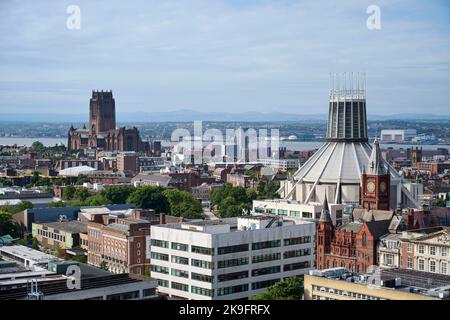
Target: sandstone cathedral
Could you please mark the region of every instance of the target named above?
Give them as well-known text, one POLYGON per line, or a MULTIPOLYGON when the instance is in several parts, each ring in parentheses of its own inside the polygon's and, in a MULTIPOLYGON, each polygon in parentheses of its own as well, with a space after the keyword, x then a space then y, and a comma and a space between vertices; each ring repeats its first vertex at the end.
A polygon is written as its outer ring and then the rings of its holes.
POLYGON ((128 151, 145 152, 150 149, 148 142, 143 142, 140 137, 139 130, 135 127, 128 129, 124 127, 116 129, 116 122, 115 101, 113 97, 112 91, 105 91, 93 91, 90 103, 89 128, 84 127, 80 129, 75 129, 72 125, 68 132, 68 143, 67 145, 69 150, 83 150, 93 148, 109 151, 128 151))

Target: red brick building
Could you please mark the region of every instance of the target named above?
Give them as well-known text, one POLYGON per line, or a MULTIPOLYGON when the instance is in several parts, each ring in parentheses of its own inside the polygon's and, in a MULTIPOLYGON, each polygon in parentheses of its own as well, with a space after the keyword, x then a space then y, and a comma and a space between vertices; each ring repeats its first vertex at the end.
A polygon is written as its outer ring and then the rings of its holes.
POLYGON ((328 208, 328 203, 325 198, 324 209, 321 215, 317 229, 317 237, 316 241, 317 245, 316 264, 317 269, 325 269, 335 267, 344 267, 355 272, 366 272, 370 266, 377 264, 377 244, 380 237, 388 233, 392 218, 393 213, 388 211, 381 211, 375 212, 371 211, 367 211, 365 215, 358 217, 353 217, 351 222, 338 227, 333 226, 330 214, 328 208))

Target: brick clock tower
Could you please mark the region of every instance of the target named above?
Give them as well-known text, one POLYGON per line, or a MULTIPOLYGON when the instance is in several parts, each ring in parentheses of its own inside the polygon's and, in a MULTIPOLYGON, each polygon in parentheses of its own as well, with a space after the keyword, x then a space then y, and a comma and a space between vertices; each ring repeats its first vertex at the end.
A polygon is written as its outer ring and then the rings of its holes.
POLYGON ((362 186, 361 201, 363 208, 370 210, 390 210, 390 185, 391 177, 389 171, 385 166, 382 158, 378 140, 375 140, 371 156, 369 162, 368 172, 363 172, 361 179, 362 186))

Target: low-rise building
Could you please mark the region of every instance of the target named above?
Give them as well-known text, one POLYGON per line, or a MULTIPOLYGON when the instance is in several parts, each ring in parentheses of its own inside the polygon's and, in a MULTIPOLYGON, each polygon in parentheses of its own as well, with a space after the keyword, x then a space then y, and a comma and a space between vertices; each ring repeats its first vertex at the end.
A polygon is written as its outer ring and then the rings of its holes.
POLYGON ((85 254, 88 248, 87 237, 87 224, 79 221, 61 221, 57 222, 32 223, 32 236, 37 239, 38 245, 42 248, 53 250, 61 249, 70 254, 70 251, 76 255, 77 253, 85 254))
POLYGON ((320 271, 311 271, 309 275, 305 275, 304 280, 304 300, 449 300, 450 294, 450 276, 444 276, 414 271, 410 271, 399 269, 379 270, 373 273, 367 274, 359 274, 349 271, 344 268, 333 268, 320 271))
POLYGON ((220 220, 160 225, 151 227, 151 275, 159 281, 159 292, 177 298, 197 300, 224 300, 245 299, 262 292, 275 283, 285 278, 306 274, 314 265, 314 247, 315 223, 303 221, 283 221, 283 217, 257 216, 248 216, 220 220))
POLYGON ((450 232, 448 227, 441 226, 443 227, 437 227, 406 231, 401 234, 400 239, 402 243, 400 260, 401 262, 401 268, 410 270, 423 271, 435 274, 450 275, 449 266, 450 268, 450 232))
POLYGON ((150 222, 145 220, 130 218, 119 218, 114 222, 104 225, 100 223, 88 223, 88 263, 95 266, 107 268, 111 273, 130 273, 143 275, 150 264, 150 258, 147 254, 147 239, 150 235, 150 222))

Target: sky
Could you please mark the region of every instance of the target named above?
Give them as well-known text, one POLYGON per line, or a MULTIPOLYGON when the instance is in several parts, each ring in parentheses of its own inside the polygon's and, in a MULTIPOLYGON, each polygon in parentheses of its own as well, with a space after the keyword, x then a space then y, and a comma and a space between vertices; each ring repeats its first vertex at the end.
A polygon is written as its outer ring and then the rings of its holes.
POLYGON ((143 111, 148 112, 174 111, 184 109, 209 112, 279 112, 301 114, 326 113, 330 72, 366 72, 368 114, 429 113, 450 115, 450 3, 445 0, 341 0, 296 0, 157 0, 69 0, 0 0, 0 119, 2 113, 87 113, 92 89, 113 89, 117 112, 143 111), (371 30, 366 26, 368 5, 380 6, 381 30, 371 30), (68 29, 66 23, 70 15, 66 11, 71 4, 80 7, 80 29, 68 29))

